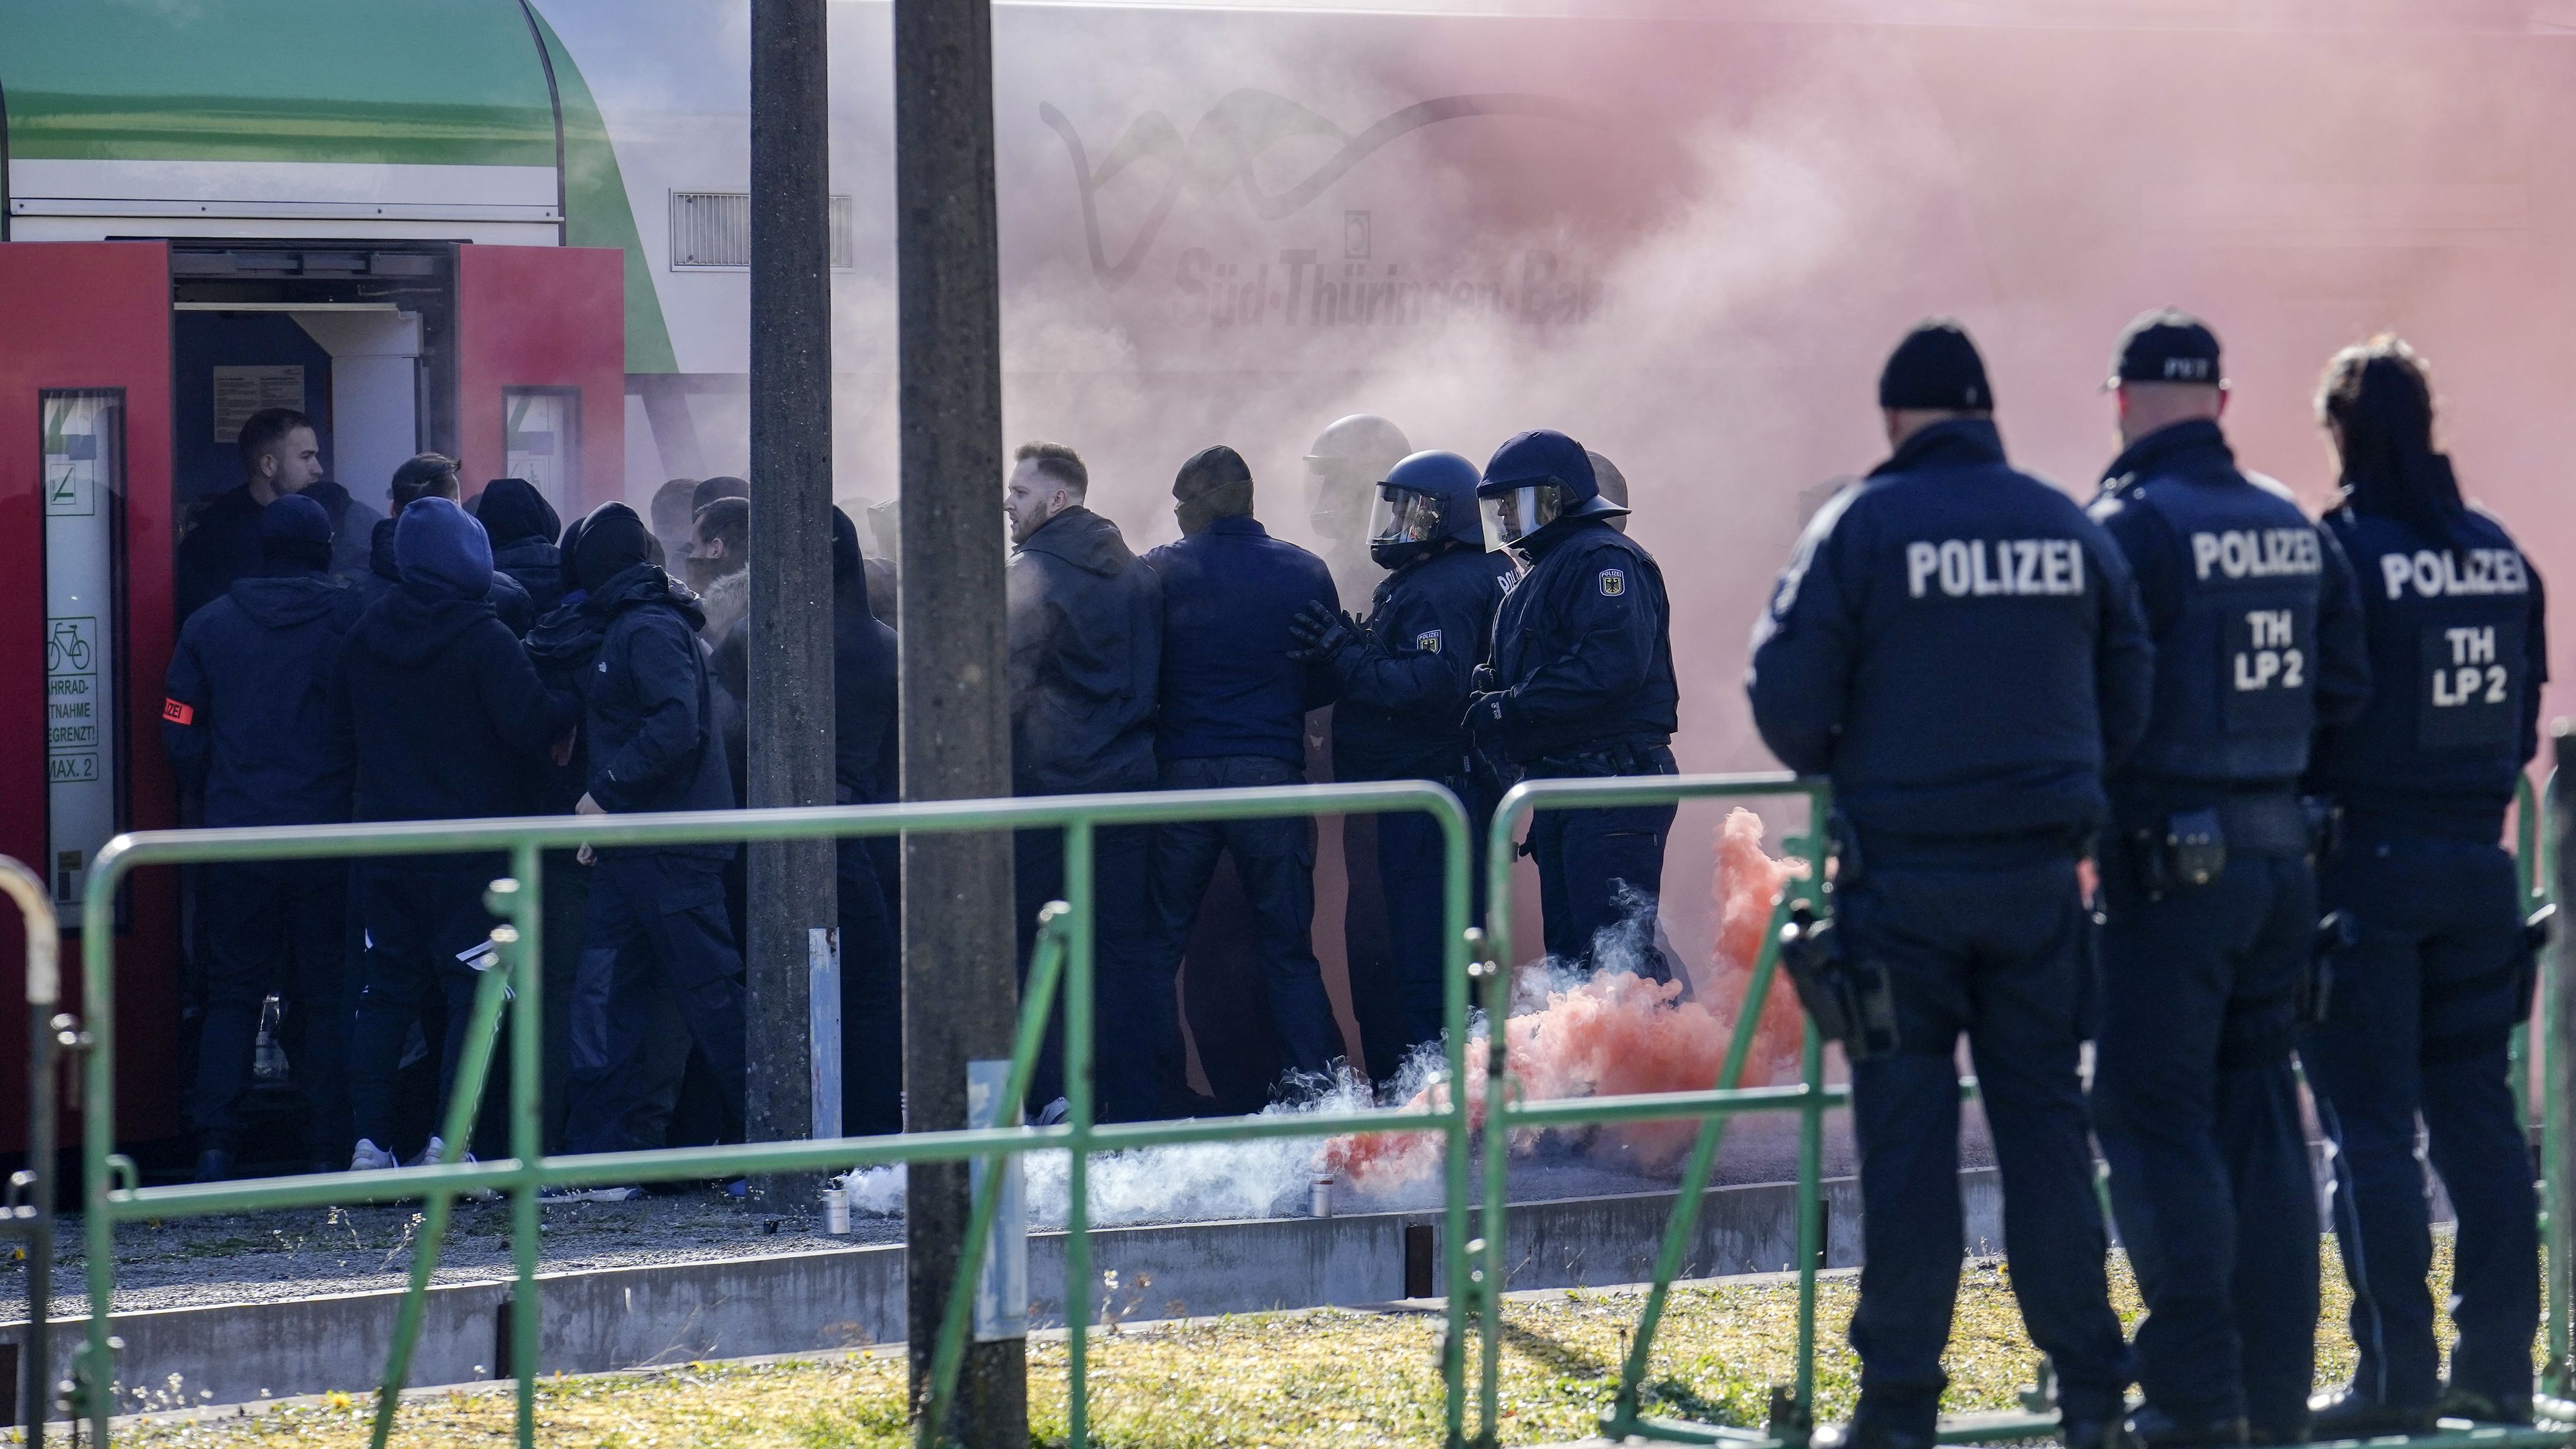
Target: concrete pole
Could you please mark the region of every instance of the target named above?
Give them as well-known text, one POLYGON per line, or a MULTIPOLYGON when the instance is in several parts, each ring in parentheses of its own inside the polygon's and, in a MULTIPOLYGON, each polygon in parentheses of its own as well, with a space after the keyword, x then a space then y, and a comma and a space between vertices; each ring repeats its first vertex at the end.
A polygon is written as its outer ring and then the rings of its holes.
MULTIPOLYGON (((894 44, 899 294, 901 741, 905 800, 1006 797, 1011 790, 1004 607, 998 272, 990 18, 987 0, 894 0, 894 44)), ((1009 1056, 1016 1000, 1011 842, 1005 834, 907 836, 903 872, 906 1125, 913 1130, 965 1127, 967 1062, 1009 1056)), ((971 1197, 964 1164, 913 1164, 908 1179, 907 1259, 911 1362, 916 1405, 926 1387, 933 1334, 955 1274, 971 1197)), ((958 1385, 956 1436, 971 1449, 1021 1449, 1027 1442, 1024 1340, 971 1344, 958 1385)))
MULTIPOLYGON (((825 0, 751 0, 751 527, 748 779, 752 807, 834 804, 834 667, 831 601, 832 391, 828 211, 828 103, 825 0)), ((748 1138, 791 1141, 813 1135, 809 974, 815 933, 837 925, 835 855, 829 839, 748 845, 748 1138)), ((819 1198, 819 1182, 799 1177, 753 1184, 769 1205, 794 1208, 819 1198)))

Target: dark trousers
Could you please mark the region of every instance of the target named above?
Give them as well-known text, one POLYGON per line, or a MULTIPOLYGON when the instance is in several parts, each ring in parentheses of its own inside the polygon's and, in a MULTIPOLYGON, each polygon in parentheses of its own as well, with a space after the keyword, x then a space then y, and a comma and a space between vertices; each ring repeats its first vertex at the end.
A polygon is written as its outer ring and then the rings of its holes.
POLYGON ((487 940, 496 919, 483 908, 483 891, 505 868, 498 857, 460 865, 443 858, 438 862, 364 863, 358 868, 360 908, 366 942, 349 1053, 350 1094, 356 1134, 388 1149, 394 1141, 401 1109, 395 1099, 395 1079, 406 1037, 436 996, 445 1018, 437 1105, 431 1120, 442 1121, 452 1093, 478 975, 459 958, 487 940))
POLYGON ((866 839, 845 838, 835 842, 840 958, 843 1133, 854 1136, 893 1134, 902 1131, 903 1050, 902 1045, 900 944, 874 855, 866 839))
POLYGON ((2353 1295, 2349 1324, 2360 1353, 2354 1388, 2380 1404, 2431 1405, 2440 1390, 2429 1275, 2432 1249, 2423 1167, 2415 1152, 2418 1113, 2459 1220, 2451 1313, 2458 1333, 2451 1357, 2451 1382, 2490 1396, 2520 1398, 2531 1393, 2533 1344, 2540 1308, 2534 1175, 2525 1128, 2516 1119, 2507 1067, 2509 1030, 2528 1005, 2532 981, 2512 858, 2494 844, 2402 838, 2351 843, 2320 875, 2323 905, 2352 912, 2360 924, 2359 942, 2337 961, 2326 1021, 2303 1034, 2300 1050, 2325 1128, 2336 1146, 2333 1221, 2353 1295))
POLYGON ((238 1151, 259 1023, 266 997, 274 991, 284 999, 282 1048, 308 1103, 308 1149, 324 1158, 344 1154, 349 1146, 346 1063, 348 1026, 343 989, 348 868, 337 861, 210 863, 199 877, 199 910, 205 989, 194 1106, 202 1147, 238 1151))
MULTIPOLYGON (((1173 963, 1156 969, 1157 920, 1149 877, 1153 827, 1130 826, 1094 830, 1094 1072, 1096 1120, 1113 1122, 1158 1120, 1167 1094, 1181 1090, 1182 1064, 1173 963)), ((1065 895, 1062 830, 1025 830, 1015 834, 1015 887, 1021 984, 1025 986, 1041 908, 1065 895)), ((1064 1094, 1064 996, 1051 1008, 1049 1033, 1030 1096, 1037 1111, 1064 1094)))
MULTIPOLYGON (((1154 829, 1150 857, 1151 902, 1158 933, 1140 992, 1157 991, 1165 1003, 1200 905, 1221 854, 1230 854, 1253 909, 1256 939, 1273 1028, 1283 1062, 1295 1074, 1320 1078, 1329 1074, 1340 1055, 1337 1030, 1312 946, 1314 822, 1306 817, 1159 825, 1154 829)), ((1284 785, 1304 782, 1300 765, 1265 757, 1238 756, 1167 761, 1160 782, 1165 790, 1284 785)))
POLYGON ((2304 857, 2230 851, 2223 873, 2203 887, 2179 887, 2156 902, 2144 898, 2131 845, 2114 841, 2103 851, 2105 1005, 2091 1103, 2117 1222, 2149 1312, 2135 1339, 2147 1404, 2188 1426, 2247 1416, 2256 1430, 2284 1443, 2303 1438, 2314 1369, 2314 1329, 2319 1311, 2318 1218, 2290 1058, 2294 990, 2318 917, 2312 868, 2304 857))
POLYGON ((1863 1200, 1864 1266, 1849 1338, 1862 1359, 1862 1395, 1856 1425, 1929 1443, 1946 1377, 1941 1367, 1966 1243, 1958 1179, 1959 1097, 1954 1055, 1959 1036, 1967 1036, 2001 1175, 2011 1277, 2026 1328, 2054 1365, 2069 1423, 2116 1418, 2130 1374, 2122 1330, 2106 1298, 2107 1237, 2095 1192, 2078 1058, 2091 982, 2091 925, 2071 856, 2026 851, 1906 865, 1883 861, 1873 849, 1865 872, 1838 890, 1837 928, 1850 959, 1884 966, 1895 998, 1901 1046, 1855 1063, 1851 1078, 1863 1200))
MULTIPOLYGON (((1407 813, 1377 816, 1376 874, 1383 894, 1389 946, 1402 1033, 1396 1059, 1399 1068, 1426 1044, 1439 1043, 1444 1025, 1446 918, 1445 839, 1436 819, 1429 814, 1407 813)), ((1471 859, 1471 921, 1479 914, 1481 874, 1471 859)), ((1482 827, 1471 824, 1471 837, 1482 827)))
POLYGON ((723 1102, 728 1136, 739 1134, 745 1094, 745 1030, 743 966, 726 917, 722 859, 672 851, 602 851, 594 869, 582 967, 599 985, 576 996, 597 1001, 596 1015, 574 1021, 566 1150, 574 1152, 633 1150, 662 1145, 643 1136, 643 1109, 674 1087, 664 1054, 680 1047, 656 1021, 655 988, 667 990, 693 1043, 707 1060, 723 1102))
MULTIPOLYGON (((1677 806, 1668 804, 1581 810, 1541 810, 1532 819, 1528 844, 1539 874, 1545 944, 1553 962, 1587 975, 1604 964, 1662 982, 1672 979, 1671 967, 1656 943, 1658 901, 1666 844, 1677 806)), ((1637 752, 1638 773, 1665 775, 1678 773, 1670 750, 1659 747, 1637 752)), ((1546 777, 1545 765, 1532 770, 1533 777, 1546 777)))

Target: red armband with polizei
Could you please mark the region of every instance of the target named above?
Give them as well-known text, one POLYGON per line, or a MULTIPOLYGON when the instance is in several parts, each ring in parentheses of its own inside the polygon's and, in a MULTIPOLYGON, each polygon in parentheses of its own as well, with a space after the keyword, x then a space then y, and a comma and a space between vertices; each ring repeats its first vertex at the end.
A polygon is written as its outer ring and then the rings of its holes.
POLYGON ((194 707, 174 698, 165 698, 165 702, 162 717, 165 722, 185 727, 193 724, 194 707))

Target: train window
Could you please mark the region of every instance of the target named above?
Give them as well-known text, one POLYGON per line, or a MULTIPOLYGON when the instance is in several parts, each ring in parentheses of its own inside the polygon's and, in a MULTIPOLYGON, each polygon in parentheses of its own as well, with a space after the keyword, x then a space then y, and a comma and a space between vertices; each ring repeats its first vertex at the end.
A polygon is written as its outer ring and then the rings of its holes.
POLYGON ((509 387, 504 389, 506 474, 532 483, 559 511, 566 511, 581 497, 580 392, 575 388, 545 387, 509 387))
POLYGON ((124 486, 123 391, 119 390, 50 390, 40 393, 46 610, 45 631, 48 798, 48 862, 58 904, 78 903, 95 852, 121 829, 118 700, 120 637, 115 605, 124 486))
MULTIPOLYGON (((747 270, 750 258, 750 198, 747 192, 675 192, 670 193, 670 267, 674 270, 747 270)), ((829 266, 838 272, 855 269, 855 216, 853 199, 843 194, 829 197, 829 266)))

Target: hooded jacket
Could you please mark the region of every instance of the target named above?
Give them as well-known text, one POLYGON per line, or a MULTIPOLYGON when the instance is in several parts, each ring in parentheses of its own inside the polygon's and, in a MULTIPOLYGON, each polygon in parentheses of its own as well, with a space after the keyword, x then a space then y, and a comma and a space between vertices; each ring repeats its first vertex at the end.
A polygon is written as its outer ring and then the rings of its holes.
POLYGON ((562 525, 553 507, 533 485, 519 478, 493 479, 477 499, 474 512, 490 539, 495 569, 518 583, 530 597, 532 616, 542 617, 560 603, 564 591, 557 541, 562 525))
POLYGON ((351 818, 352 742, 330 709, 330 683, 339 650, 362 610, 362 598, 349 584, 309 570, 240 580, 185 622, 166 674, 163 737, 174 771, 205 788, 204 822, 210 826, 261 826, 341 822, 351 818))
POLYGON ((450 501, 428 498, 407 509, 398 533, 418 538, 415 547, 398 546, 400 581, 369 606, 341 650, 333 712, 353 733, 356 749, 355 819, 367 820, 467 818, 528 813, 538 763, 578 718, 578 700, 546 688, 514 632, 494 615, 488 548, 478 525, 450 501))
MULTIPOLYGON (((588 594, 573 590, 541 618, 523 639, 524 646, 547 688, 584 702, 605 630, 602 616, 582 608, 588 594)), ((588 732, 578 731, 569 761, 557 766, 549 756, 538 772, 537 807, 548 813, 570 813, 588 786, 588 732)))
POLYGON ((1154 729, 1165 617, 1161 580, 1129 549, 1115 523, 1080 506, 1045 521, 1014 554, 1006 572, 1014 792, 1023 795, 1152 788, 1157 778, 1154 729))
MULTIPOLYGON (((717 740, 710 674, 697 633, 703 619, 694 595, 651 562, 623 568, 588 595, 580 607, 601 621, 602 635, 584 699, 589 764, 588 793, 610 812, 731 809, 737 804, 721 742, 717 740)), ((732 845, 664 848, 729 859, 732 845)))
MULTIPOLYGON (((365 571, 353 579, 364 600, 370 605, 397 589, 401 576, 395 550, 397 519, 379 519, 374 525, 365 571)), ((495 615, 515 636, 531 629, 539 613, 528 590, 518 579, 498 569, 499 552, 493 549, 494 570, 487 594, 495 615)))
MULTIPOLYGON (((175 582, 176 617, 182 621, 226 592, 234 581, 265 573, 257 525, 262 509, 244 483, 214 497, 201 509, 179 546, 175 582)), ((334 537, 330 577, 353 581, 366 575, 370 534, 383 517, 374 509, 355 500, 340 483, 326 480, 309 485, 300 495, 321 504, 331 521, 334 537)))

